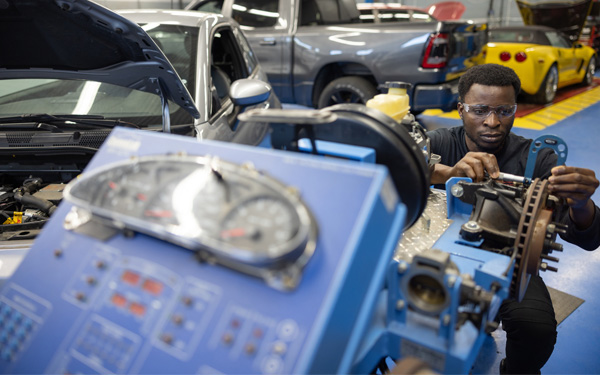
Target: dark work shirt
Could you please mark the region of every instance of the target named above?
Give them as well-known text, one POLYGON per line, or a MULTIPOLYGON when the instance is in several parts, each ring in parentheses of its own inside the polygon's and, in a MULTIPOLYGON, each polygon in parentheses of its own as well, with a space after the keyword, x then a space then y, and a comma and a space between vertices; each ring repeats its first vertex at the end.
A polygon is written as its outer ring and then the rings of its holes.
MULTIPOLYGON (((461 126, 448 129, 446 128, 441 128, 427 133, 431 140, 431 146, 432 152, 441 156, 441 164, 452 166, 462 159, 469 151, 466 144, 464 127, 461 126)), ((524 176, 530 147, 532 140, 517 135, 511 132, 507 138, 504 146, 501 151, 495 154, 500 171, 501 172, 513 174, 519 176, 524 176)), ((557 156, 551 149, 542 149, 539 153, 536 160, 536 166, 532 178, 540 178, 544 179, 549 177, 551 169, 556 165, 557 160, 557 156)))
MULTIPOLYGON (((441 156, 441 165, 453 166, 469 152, 465 139, 465 132, 462 126, 450 128, 441 128, 428 132, 431 144, 431 152, 441 156)), ((510 133, 502 149, 495 155, 501 172, 524 176, 530 147, 532 140, 510 133)), ((565 240, 575 244, 587 250, 593 250, 600 246, 600 209, 595 205, 595 216, 592 225, 585 230, 578 230, 570 218, 567 209, 559 221, 568 225, 567 233, 560 236, 565 240)), ((550 149, 541 149, 538 154, 532 178, 547 179, 551 174, 551 169, 557 164, 557 155, 550 149)))

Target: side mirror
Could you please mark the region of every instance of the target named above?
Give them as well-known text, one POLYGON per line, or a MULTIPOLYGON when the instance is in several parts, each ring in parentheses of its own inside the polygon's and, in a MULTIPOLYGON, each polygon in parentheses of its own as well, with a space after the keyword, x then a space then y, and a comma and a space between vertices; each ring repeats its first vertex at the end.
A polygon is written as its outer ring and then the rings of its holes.
POLYGON ((269 98, 271 91, 271 86, 263 81, 255 79, 239 79, 232 83, 229 90, 229 95, 233 103, 240 106, 249 106, 258 104, 264 102, 269 98))

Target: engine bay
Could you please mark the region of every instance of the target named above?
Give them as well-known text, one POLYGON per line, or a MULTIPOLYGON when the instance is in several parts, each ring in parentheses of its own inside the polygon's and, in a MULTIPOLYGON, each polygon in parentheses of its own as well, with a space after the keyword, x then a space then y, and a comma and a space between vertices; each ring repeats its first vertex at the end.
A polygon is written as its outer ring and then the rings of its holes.
POLYGON ((77 177, 90 160, 93 153, 85 151, 72 153, 68 155, 55 152, 50 153, 28 150, 27 155, 20 149, 20 153, 14 152, 3 157, 7 162, 2 164, 0 171, 0 241, 25 240, 33 240, 48 220, 62 199, 62 193, 67 183, 77 177))

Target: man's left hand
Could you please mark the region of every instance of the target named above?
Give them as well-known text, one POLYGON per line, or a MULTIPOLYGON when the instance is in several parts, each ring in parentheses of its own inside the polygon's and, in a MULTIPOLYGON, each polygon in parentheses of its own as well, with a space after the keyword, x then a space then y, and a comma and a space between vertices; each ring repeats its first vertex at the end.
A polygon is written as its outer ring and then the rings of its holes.
POLYGON ((593 171, 589 169, 567 166, 558 166, 551 169, 552 176, 549 177, 549 192, 554 195, 565 198, 571 210, 571 217, 578 226, 585 227, 590 226, 594 213, 594 206, 591 197, 600 184, 593 171))

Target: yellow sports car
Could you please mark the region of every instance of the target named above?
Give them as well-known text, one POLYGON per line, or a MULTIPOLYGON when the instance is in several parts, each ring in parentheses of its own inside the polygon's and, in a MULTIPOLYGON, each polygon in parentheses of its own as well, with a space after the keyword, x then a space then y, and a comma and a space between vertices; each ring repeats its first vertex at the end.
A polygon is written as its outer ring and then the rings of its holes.
POLYGON ((593 82, 595 70, 595 50, 578 42, 573 43, 562 33, 555 29, 543 26, 514 26, 512 27, 502 27, 490 29, 485 58, 485 63, 495 63, 511 67, 518 75, 522 84, 522 93, 529 97, 532 102, 542 104, 551 103, 555 96, 557 89, 566 86, 580 83, 588 86, 593 82))

